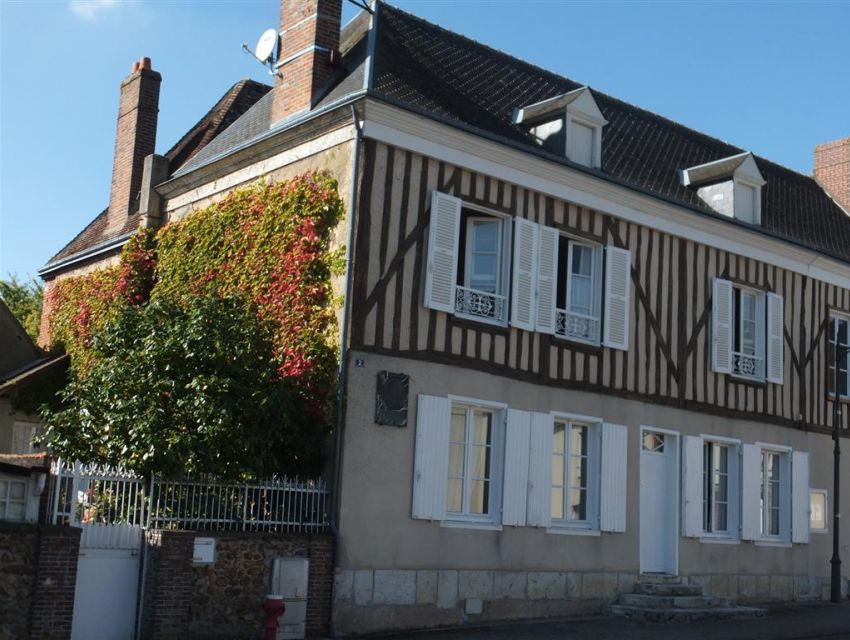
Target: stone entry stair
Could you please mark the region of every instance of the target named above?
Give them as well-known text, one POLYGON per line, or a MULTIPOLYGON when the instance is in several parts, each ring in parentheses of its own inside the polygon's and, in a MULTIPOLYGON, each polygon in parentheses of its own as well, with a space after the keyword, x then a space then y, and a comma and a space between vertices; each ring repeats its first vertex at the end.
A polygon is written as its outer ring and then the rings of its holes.
POLYGON ((702 586, 687 583, 683 578, 663 575, 653 576, 643 575, 636 581, 633 594, 621 594, 617 602, 607 607, 608 613, 615 616, 631 618, 656 623, 675 623, 757 617, 766 615, 766 610, 762 608, 738 606, 726 599, 704 594, 702 586))

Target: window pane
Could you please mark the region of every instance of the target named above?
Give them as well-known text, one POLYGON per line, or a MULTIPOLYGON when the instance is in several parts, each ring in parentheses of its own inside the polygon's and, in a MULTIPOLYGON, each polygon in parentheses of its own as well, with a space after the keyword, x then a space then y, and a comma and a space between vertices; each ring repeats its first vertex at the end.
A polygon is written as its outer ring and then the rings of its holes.
POLYGON ((10 486, 10 499, 16 500, 20 500, 24 498, 26 484, 22 482, 12 482, 10 486))
POLYGON ((728 447, 723 445, 716 445, 717 450, 719 459, 718 462, 718 469, 720 473, 728 473, 728 447))
POLYGON ((839 344, 843 345, 847 345, 848 339, 848 322, 843 319, 838 319, 838 340, 839 344))
POLYGON ((473 227, 473 251, 497 252, 499 248, 498 244, 499 236, 499 227, 500 223, 497 221, 475 221, 473 227))
POLYGON ((489 254, 473 254, 472 275, 472 280, 495 281, 497 270, 497 256, 489 254))
POLYGON ((592 303, 592 284, 590 279, 582 276, 572 276, 570 282, 571 289, 570 294, 570 311, 587 315, 590 315, 592 303))
POLYGON ((564 461, 565 459, 563 455, 553 454, 552 475, 552 486, 563 486, 564 482, 564 461))
POLYGON ((21 520, 25 519, 25 503, 9 502, 7 508, 7 519, 12 520, 21 520))
POLYGON ((489 482, 485 480, 475 480, 470 483, 471 486, 469 508, 469 512, 473 514, 485 514, 488 512, 489 486, 489 482))
POLYGON ((553 452, 559 454, 563 454, 565 450, 564 448, 565 444, 565 425, 560 423, 556 423, 554 429, 553 452))
POLYGON ((810 497, 811 523, 811 529, 822 530, 826 529, 826 497, 823 493, 817 492, 811 492, 810 497))
POLYGON ((586 520, 586 491, 574 488, 570 490, 570 518, 574 520, 586 520))
POLYGON ((8 493, 8 481, 2 480, 0 480, 0 499, 4 499, 7 497, 8 493))
POLYGON ((551 494, 551 517, 554 519, 564 519, 564 494, 562 488, 553 488, 551 494))
POLYGON ((451 443, 449 453, 449 477, 462 478, 464 469, 464 445, 451 443))
POLYGON ((573 244, 571 271, 572 274, 577 274, 587 276, 591 276, 592 272, 592 258, 593 252, 591 247, 577 244, 573 244))
POLYGON ((770 514, 770 520, 769 535, 779 535, 779 509, 771 509, 770 514))
POLYGON ((0 502, 0 520, 5 519, 6 517, 6 503, 4 502, 0 502))
POLYGON ((447 501, 447 511, 456 513, 462 511, 462 505, 463 483, 462 479, 455 479, 451 478, 448 480, 447 501))
POLYGON ((466 439, 465 435, 466 431, 466 410, 462 408, 456 408, 452 410, 451 427, 451 433, 450 437, 452 442, 464 443, 466 439))
POLYGON ((728 506, 726 503, 715 503, 715 531, 724 532, 728 530, 727 516, 728 506))
POLYGON ((588 427, 584 426, 573 426, 571 432, 571 453, 574 455, 587 455, 587 437, 588 427))
POLYGON ((473 446, 471 452, 472 458, 471 462, 472 466, 471 470, 470 477, 475 478, 489 478, 490 451, 490 447, 473 446))
POLYGON ((475 411, 473 415, 473 443, 481 445, 489 445, 491 438, 491 424, 492 414, 485 412, 475 411))
POLYGON ((647 451, 663 453, 664 449, 664 434, 661 433, 645 432, 642 439, 642 448, 647 451))

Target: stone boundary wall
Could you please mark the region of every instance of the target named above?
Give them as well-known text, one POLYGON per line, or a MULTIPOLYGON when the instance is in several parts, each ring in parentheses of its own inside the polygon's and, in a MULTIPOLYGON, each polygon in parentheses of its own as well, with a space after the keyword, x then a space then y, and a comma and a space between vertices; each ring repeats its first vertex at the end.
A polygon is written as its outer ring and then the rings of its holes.
POLYGON ((270 586, 273 558, 281 556, 300 556, 309 558, 306 629, 308 637, 324 636, 328 632, 330 620, 334 541, 332 536, 323 534, 228 532, 198 532, 153 530, 146 534, 146 570, 142 608, 142 637, 160 640, 196 638, 254 639, 261 636, 265 620, 261 606, 270 586), (194 565, 192 560, 194 537, 213 537, 216 541, 216 559, 213 565, 194 565))
MULTIPOLYGON (((621 593, 631 593, 637 578, 635 574, 611 572, 577 572, 449 570, 361 570, 337 569, 334 578, 334 602, 333 629, 336 634, 369 633, 395 629, 409 629, 523 618, 554 617, 599 613, 605 604, 614 602, 621 593), (467 613, 467 600, 472 600, 473 611, 480 600, 481 613, 467 613)), ((683 577, 685 583, 702 585, 705 593, 735 600, 744 603, 757 603, 829 599, 829 577, 817 577, 782 575, 694 575, 683 577)))
POLYGON ((0 522, 0 639, 64 640, 70 638, 71 632, 81 529, 69 527, 0 522))

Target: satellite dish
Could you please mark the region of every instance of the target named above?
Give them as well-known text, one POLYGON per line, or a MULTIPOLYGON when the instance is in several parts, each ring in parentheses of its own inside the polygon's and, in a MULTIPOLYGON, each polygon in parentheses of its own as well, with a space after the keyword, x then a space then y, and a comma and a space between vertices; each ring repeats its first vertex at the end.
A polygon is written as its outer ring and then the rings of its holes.
POLYGON ((272 28, 263 32, 256 45, 254 54, 257 59, 264 63, 268 62, 272 57, 278 41, 278 34, 277 30, 272 28))

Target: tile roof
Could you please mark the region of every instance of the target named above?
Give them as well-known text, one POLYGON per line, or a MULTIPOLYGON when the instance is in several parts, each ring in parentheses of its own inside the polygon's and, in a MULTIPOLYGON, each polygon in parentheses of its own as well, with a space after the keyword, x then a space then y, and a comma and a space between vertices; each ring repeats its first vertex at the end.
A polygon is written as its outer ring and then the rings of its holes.
MULTIPOLYGON (((398 103, 468 128, 479 130, 539 151, 530 135, 512 120, 513 110, 577 89, 582 85, 447 30, 384 3, 379 3, 372 93, 398 103)), ((603 131, 603 156, 601 173, 620 182, 715 216, 699 198, 694 190, 681 185, 679 170, 739 154, 744 150, 593 89, 593 94, 608 124, 603 131)), ((767 182, 762 192, 762 228, 771 234, 850 262, 850 217, 828 196, 812 177, 803 175, 755 155, 758 167, 767 182)))
MULTIPOLYGON (((211 141, 228 128, 271 90, 270 86, 245 78, 232 86, 217 102, 165 155, 169 160, 169 170, 173 173, 203 150, 211 141)), ((67 258, 117 239, 136 229, 139 223, 138 211, 131 211, 123 227, 108 234, 106 233, 107 209, 104 209, 73 239, 47 262, 47 268, 67 258)))

